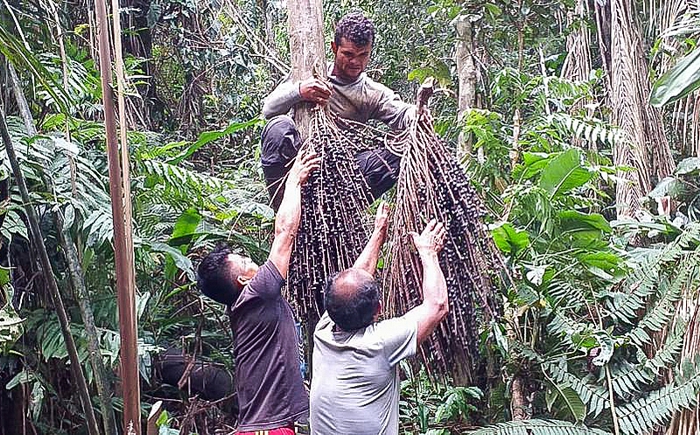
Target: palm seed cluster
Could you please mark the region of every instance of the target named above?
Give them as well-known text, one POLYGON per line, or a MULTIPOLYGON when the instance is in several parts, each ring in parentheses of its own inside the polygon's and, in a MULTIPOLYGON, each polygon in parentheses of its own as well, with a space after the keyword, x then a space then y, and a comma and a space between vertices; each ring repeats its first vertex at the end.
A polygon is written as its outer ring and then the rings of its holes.
POLYGON ((422 301, 422 267, 417 253, 407 247, 412 246, 407 232, 421 232, 429 220, 435 218, 446 226, 447 234, 444 247, 439 256, 440 263, 446 279, 450 305, 449 315, 420 350, 420 355, 433 375, 449 374, 456 379, 470 380, 480 361, 478 350, 480 321, 492 319, 495 309, 493 274, 499 268, 500 258, 484 223, 485 209, 480 198, 455 158, 448 150, 445 143, 435 134, 429 117, 422 113, 389 147, 395 151, 403 150, 392 223, 388 272, 385 276, 385 305, 391 315, 401 315, 422 301))
POLYGON ((368 241, 370 221, 366 214, 372 197, 355 159, 355 153, 384 146, 402 158, 390 231, 388 264, 384 269, 385 305, 390 316, 401 315, 422 301, 422 266, 407 233, 411 231, 420 233, 430 219, 436 218, 445 224, 448 235, 439 259, 447 281, 450 303, 450 315, 420 349, 420 355, 433 375, 450 375, 457 379, 470 379, 470 374, 478 364, 479 321, 491 319, 495 309, 493 275, 500 263, 498 255, 483 221, 485 210, 481 200, 456 160, 434 132, 430 118, 423 113, 398 137, 362 124, 333 117, 324 110, 314 110, 308 136, 300 151, 311 150, 322 156, 321 169, 312 173, 302 192, 302 217, 290 268, 289 282, 293 300, 300 316, 309 322, 311 332, 322 309, 322 288, 328 276, 352 266, 368 241))

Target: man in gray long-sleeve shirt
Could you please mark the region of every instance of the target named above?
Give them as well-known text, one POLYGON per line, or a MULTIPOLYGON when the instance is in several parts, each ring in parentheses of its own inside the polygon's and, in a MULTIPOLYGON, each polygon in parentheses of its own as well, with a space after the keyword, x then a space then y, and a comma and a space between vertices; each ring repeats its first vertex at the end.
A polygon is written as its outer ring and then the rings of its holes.
MULTIPOLYGON (((283 195, 284 180, 287 170, 287 164, 296 154, 301 143, 293 118, 294 105, 304 101, 319 104, 328 104, 331 111, 341 117, 364 123, 371 119, 382 121, 394 130, 405 128, 416 115, 416 106, 401 101, 400 97, 389 88, 370 79, 364 71, 368 64, 374 39, 374 27, 371 21, 359 13, 351 13, 342 18, 336 27, 335 37, 331 45, 335 60, 329 71, 330 86, 314 77, 297 83, 286 79, 264 100, 263 115, 270 121, 264 129, 262 137, 262 164, 273 208, 276 210, 283 195)), ((399 158, 383 148, 364 152, 357 155, 358 164, 370 187, 372 195, 376 198, 393 186, 398 176, 399 158)))

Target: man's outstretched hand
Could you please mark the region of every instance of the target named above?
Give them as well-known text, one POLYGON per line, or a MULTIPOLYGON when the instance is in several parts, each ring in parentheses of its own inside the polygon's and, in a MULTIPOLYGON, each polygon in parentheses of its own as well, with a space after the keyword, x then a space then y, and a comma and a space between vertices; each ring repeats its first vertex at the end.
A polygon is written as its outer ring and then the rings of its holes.
POLYGON ((315 153, 310 151, 308 151, 298 155, 291 170, 289 175, 299 183, 299 185, 303 185, 308 179, 310 173, 320 167, 321 157, 315 153))
POLYGON ((375 219, 375 225, 374 230, 386 234, 388 226, 389 208, 388 204, 383 200, 379 205, 376 212, 375 219))
POLYGON ((438 254, 443 248, 446 234, 446 231, 442 223, 438 223, 436 219, 432 219, 427 225, 420 235, 415 232, 409 232, 413 240, 413 242, 420 255, 438 254))
POLYGON ((299 86, 300 95, 304 101, 310 102, 322 105, 326 104, 331 95, 331 90, 326 83, 315 78, 310 78, 301 82, 299 86))

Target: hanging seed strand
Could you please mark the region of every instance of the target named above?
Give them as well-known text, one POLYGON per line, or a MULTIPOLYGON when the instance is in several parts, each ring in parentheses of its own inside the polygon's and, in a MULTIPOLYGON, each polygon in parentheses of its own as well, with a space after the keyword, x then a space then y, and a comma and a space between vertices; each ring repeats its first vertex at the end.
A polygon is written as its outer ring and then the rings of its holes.
MULTIPOLYGON (((313 113, 308 137, 299 151, 312 150, 321 157, 321 168, 310 175, 309 180, 302 189, 302 212, 300 225, 292 257, 289 278, 289 288, 292 294, 291 298, 300 317, 307 320, 312 327, 318 319, 323 285, 328 276, 352 266, 364 247, 369 237, 366 215, 370 191, 355 159, 355 152, 363 147, 348 136, 324 110, 318 110, 313 113)), ((368 138, 362 143, 370 143, 368 138)))
POLYGON ((447 231, 445 246, 438 257, 446 279, 451 312, 422 347, 420 354, 426 367, 432 367, 435 375, 451 375, 454 379, 472 382, 472 375, 481 362, 478 349, 480 325, 494 318, 497 312, 495 297, 496 291, 492 276, 502 265, 484 222, 485 207, 463 171, 444 143, 434 132, 429 118, 421 114, 402 135, 390 139, 389 150, 402 152, 401 170, 397 184, 396 203, 393 214, 390 241, 390 269, 385 278, 386 298, 385 304, 392 315, 401 315, 422 301, 422 267, 417 254, 410 249, 411 243, 405 235, 410 231, 420 233, 430 219, 435 218, 445 224, 447 231))

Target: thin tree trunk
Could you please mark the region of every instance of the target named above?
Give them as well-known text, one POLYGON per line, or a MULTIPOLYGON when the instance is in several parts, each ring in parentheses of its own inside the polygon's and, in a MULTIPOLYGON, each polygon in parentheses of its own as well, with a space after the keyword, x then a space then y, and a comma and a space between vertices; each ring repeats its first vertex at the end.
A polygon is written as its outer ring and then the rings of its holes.
MULTIPOLYGON (((457 41, 456 46, 456 60, 459 83, 458 106, 458 119, 459 125, 462 125, 465 116, 471 108, 475 107, 477 73, 473 56, 474 51, 472 31, 472 24, 467 16, 459 18, 456 22, 457 41)), ((468 154, 472 152, 472 143, 471 136, 460 132, 458 142, 460 154, 468 154)))
MULTIPOLYGON (((574 30, 569 33, 566 41, 567 55, 562 68, 561 77, 574 82, 587 81, 592 70, 591 49, 591 36, 589 28, 585 25, 584 21, 588 15, 587 0, 577 0, 576 9, 567 13, 567 24, 569 27, 576 26, 574 30)), ((583 112, 585 106, 593 102, 588 98, 577 101, 571 106, 570 111, 573 114, 583 112)), ((597 152, 597 145, 595 141, 587 141, 587 148, 597 152)), ((575 137, 571 142, 579 147, 584 147, 584 141, 575 137)))
POLYGON ((39 226, 39 221, 31 202, 25 180, 23 175, 6 125, 4 109, 0 106, 0 131, 9 161, 23 201, 32 239, 35 244, 45 281, 53 300, 70 361, 70 367, 86 420, 87 430, 90 435, 99 435, 99 430, 86 381, 73 337, 70 330, 70 323, 50 262, 39 226))
POLYGON ((618 175, 619 179, 616 190, 616 204, 618 217, 626 216, 631 217, 640 207, 640 199, 653 188, 656 183, 673 172, 675 166, 669 144, 665 136, 659 112, 648 104, 649 88, 649 72, 631 0, 612 0, 611 5, 610 45, 611 51, 609 90, 614 121, 625 133, 625 138, 615 144, 613 156, 615 165, 636 168, 633 172, 619 171, 618 175))
MULTIPOLYGON (((63 250, 68 267, 68 275, 79 306, 87 338, 88 354, 95 378, 95 383, 102 410, 102 421, 105 434, 115 434, 116 430, 111 399, 112 394, 107 381, 107 377, 99 345, 99 335, 94 320, 94 316, 89 294, 84 284, 84 275, 75 245, 69 230, 65 225, 62 213, 58 210, 53 216, 60 244, 63 250)), ((19 83, 16 73, 11 63, 8 68, 10 83, 26 129, 29 136, 36 136, 37 133, 28 103, 19 83)), ((53 192, 53 181, 46 171, 42 171, 42 179, 48 191, 53 192)))
MULTIPOLYGON (((291 79, 295 81, 304 80, 314 76, 325 79, 327 73, 326 68, 323 29, 323 9, 321 0, 291 0, 287 2, 288 8, 288 22, 290 46, 291 68, 291 79)), ((295 106, 295 121, 302 140, 306 139, 309 130, 310 110, 315 106, 310 103, 302 103, 295 106)))
POLYGON ((140 381, 138 367, 137 336, 135 301, 135 289, 131 278, 134 265, 129 263, 129 259, 133 258, 133 253, 126 252, 131 248, 126 244, 130 237, 131 222, 125 222, 125 202, 130 202, 130 197, 124 197, 122 171, 120 164, 120 156, 117 138, 113 90, 112 85, 111 47, 109 40, 109 29, 106 8, 104 0, 95 0, 95 4, 100 61, 101 85, 103 94, 106 139, 113 221, 117 296, 119 313, 121 374, 124 405, 123 420, 124 424, 123 431, 129 435, 141 433, 140 397, 140 381))
POLYGON ((512 420, 516 421, 521 420, 526 420, 530 418, 530 411, 529 413, 530 406, 527 397, 527 391, 525 385, 525 381, 520 374, 516 374, 513 378, 511 384, 511 410, 512 420))

